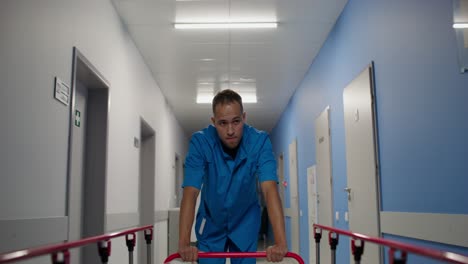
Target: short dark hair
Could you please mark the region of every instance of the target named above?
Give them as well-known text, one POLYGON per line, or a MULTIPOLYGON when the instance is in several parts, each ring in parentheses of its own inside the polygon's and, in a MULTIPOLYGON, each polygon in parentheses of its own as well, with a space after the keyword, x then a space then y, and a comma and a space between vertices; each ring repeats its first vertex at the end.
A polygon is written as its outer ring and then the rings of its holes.
POLYGON ((213 99, 212 102, 212 110, 214 115, 215 113, 215 109, 217 105, 231 103, 235 102, 239 103, 241 109, 241 113, 243 113, 243 108, 242 99, 240 95, 236 92, 230 89, 224 89, 226 90, 219 91, 213 99))

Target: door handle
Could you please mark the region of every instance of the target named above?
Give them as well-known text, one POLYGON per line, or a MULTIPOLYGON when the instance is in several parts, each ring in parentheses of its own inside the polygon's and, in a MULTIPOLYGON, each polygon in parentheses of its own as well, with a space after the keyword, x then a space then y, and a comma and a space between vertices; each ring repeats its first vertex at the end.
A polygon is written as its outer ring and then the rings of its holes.
POLYGON ((347 187, 343 189, 345 190, 343 191, 347 192, 347 195, 348 201, 351 201, 351 188, 347 187))

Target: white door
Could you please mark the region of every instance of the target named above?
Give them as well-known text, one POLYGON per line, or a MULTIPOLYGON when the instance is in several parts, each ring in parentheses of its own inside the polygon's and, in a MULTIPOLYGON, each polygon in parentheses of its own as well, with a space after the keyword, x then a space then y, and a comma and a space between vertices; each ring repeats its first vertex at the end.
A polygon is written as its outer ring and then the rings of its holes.
POLYGON ((299 254, 299 239, 300 241, 299 232, 299 208, 298 185, 298 180, 297 157, 297 140, 295 139, 289 146, 289 168, 290 184, 288 185, 290 188, 290 200, 291 216, 290 214, 291 220, 291 251, 299 254))
MULTIPOLYGON (((329 106, 316 118, 315 123, 316 164, 317 182, 318 223, 322 225, 333 226, 333 213, 332 176, 331 153, 330 128, 329 125, 329 106)), ((322 237, 323 237, 320 243, 320 257, 321 263, 331 263, 331 252, 328 243, 328 232, 323 231, 322 237)), ((313 254, 317 253, 314 246, 313 254)))
POLYGON ((316 165, 307 168, 307 182, 308 204, 308 210, 309 214, 308 218, 309 234, 309 263, 312 264, 316 263, 315 248, 315 242, 313 228, 313 224, 318 223, 316 209, 317 211, 317 200, 316 177, 316 165))
MULTIPOLYGON (((372 71, 372 66, 369 66, 345 88, 343 94, 346 144, 347 178, 348 185, 345 190, 348 194, 349 226, 351 231, 376 237, 380 236, 379 217, 378 173, 375 118, 374 113, 374 109, 372 71)), ((363 257, 361 263, 381 263, 381 254, 377 246, 367 243, 365 245, 363 257)))

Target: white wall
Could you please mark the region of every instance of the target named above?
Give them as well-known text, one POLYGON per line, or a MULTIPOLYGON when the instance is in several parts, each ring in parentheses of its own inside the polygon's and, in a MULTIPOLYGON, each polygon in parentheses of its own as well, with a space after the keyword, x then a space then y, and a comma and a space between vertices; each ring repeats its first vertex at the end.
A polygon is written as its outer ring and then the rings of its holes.
MULTIPOLYGON (((1 182, 0 187, 0 235, 4 223, 25 219, 64 217, 66 213, 66 186, 69 108, 53 99, 54 76, 71 85, 72 63, 72 50, 75 45, 111 84, 110 99, 106 214, 138 213, 138 150, 133 145, 133 138, 140 135, 140 116, 156 131, 156 157, 155 210, 163 210, 169 208, 169 200, 174 194, 173 164, 175 152, 179 153, 183 160, 187 148, 188 138, 178 123, 154 79, 109 0, 57 0, 3 0, 0 5, 0 149, 1 182)), ((155 241, 164 248, 167 242, 165 238, 155 241)))

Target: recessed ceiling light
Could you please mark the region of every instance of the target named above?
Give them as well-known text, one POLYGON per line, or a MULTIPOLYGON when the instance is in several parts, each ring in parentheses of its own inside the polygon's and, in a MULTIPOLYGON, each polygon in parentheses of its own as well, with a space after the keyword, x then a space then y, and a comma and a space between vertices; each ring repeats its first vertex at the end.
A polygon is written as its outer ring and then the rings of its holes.
POLYGON ((241 77, 238 79, 242 82, 255 82, 255 79, 251 78, 245 78, 241 77))
POLYGON ((468 23, 454 23, 453 26, 453 28, 464 28, 464 29, 468 28, 468 23))
POLYGON ((277 22, 245 22, 227 23, 223 23, 219 22, 221 23, 175 23, 174 26, 177 29, 234 29, 267 28, 277 28, 278 24, 277 22))
POLYGON ((257 103, 257 99, 256 94, 240 94, 242 98, 242 102, 245 103, 257 103))
POLYGON ((211 103, 214 95, 214 83, 211 83, 205 82, 203 83, 198 83, 197 94, 196 101, 198 104, 211 103))
POLYGON ((204 95, 201 94, 197 95, 196 103, 199 104, 211 104, 212 102, 212 100, 214 96, 212 95, 204 95))

